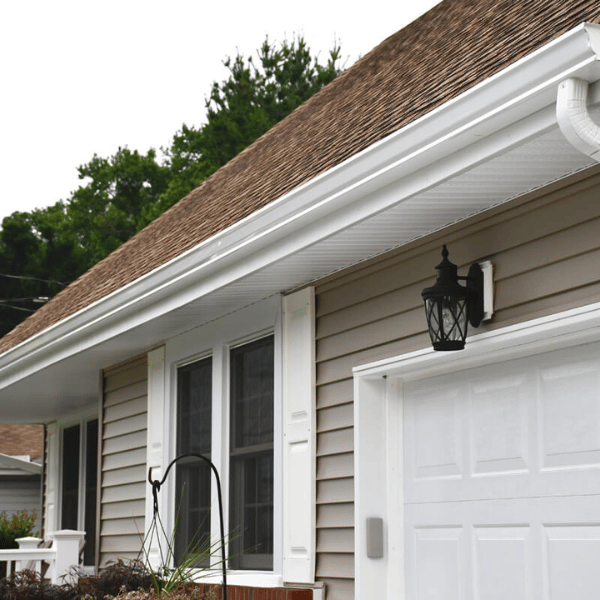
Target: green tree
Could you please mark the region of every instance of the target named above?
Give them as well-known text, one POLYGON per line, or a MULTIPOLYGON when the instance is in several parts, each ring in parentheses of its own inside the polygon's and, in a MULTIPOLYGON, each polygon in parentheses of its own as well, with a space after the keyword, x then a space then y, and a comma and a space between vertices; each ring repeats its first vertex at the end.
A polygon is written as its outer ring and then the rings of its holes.
POLYGON ((0 284, 2 292, 0 296, 0 332, 5 333, 11 329, 39 306, 37 299, 54 295, 80 272, 80 259, 73 239, 66 227, 64 203, 60 203, 45 209, 35 210, 30 213, 16 212, 3 219, 0 235, 0 284))
POLYGON ((145 154, 124 147, 106 159, 97 155, 77 170, 82 183, 67 201, 29 213, 17 212, 3 220, 0 235, 0 299, 0 336, 6 333, 38 306, 30 299, 40 296, 53 296, 68 282, 72 281, 107 255, 200 184, 214 172, 337 76, 340 71, 340 49, 335 45, 323 65, 311 53, 303 38, 299 37, 276 46, 266 39, 257 53, 258 60, 238 54, 224 61, 230 76, 220 83, 215 82, 205 103, 206 113, 204 124, 197 127, 185 125, 174 135, 171 145, 159 155, 153 148, 145 154), (26 297, 21 303, 13 300, 26 297))
POLYGON ((235 58, 228 58, 223 62, 229 71, 228 80, 213 83, 210 95, 206 102, 206 123, 198 127, 183 125, 182 130, 175 134, 171 147, 166 150, 172 178, 162 203, 165 208, 173 204, 199 184, 335 78, 341 71, 340 47, 336 46, 331 50, 325 64, 321 64, 317 57, 313 57, 303 38, 299 37, 289 42, 284 40, 278 48, 266 39, 258 52, 258 63, 251 56, 246 58, 239 52, 235 58))
POLYGON ((168 167, 158 163, 155 150, 151 149, 144 155, 126 148, 120 148, 112 157, 104 158, 95 155, 89 163, 79 167, 79 178, 88 181, 75 191, 67 204, 66 219, 76 241, 78 249, 84 257, 80 265, 80 274, 98 262, 148 224, 155 214, 154 207, 159 204, 161 194, 166 190, 170 176, 168 167))

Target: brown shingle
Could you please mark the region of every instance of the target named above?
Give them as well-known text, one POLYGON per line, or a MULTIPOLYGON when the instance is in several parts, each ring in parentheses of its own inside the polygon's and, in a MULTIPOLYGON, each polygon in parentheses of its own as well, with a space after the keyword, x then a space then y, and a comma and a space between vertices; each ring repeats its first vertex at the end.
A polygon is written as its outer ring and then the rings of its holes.
POLYGON ((35 425, 31 424, 23 425, 11 425, 5 424, 0 426, 0 453, 8 455, 29 455, 32 460, 41 458, 43 450, 43 425, 35 425))
POLYGON ((584 21, 600 22, 600 3, 596 0, 566 0, 559 3, 546 0, 445 0, 419 19, 386 40, 221 169, 171 209, 93 268, 0 340, 1 353, 147 273, 300 185, 331 168, 451 99, 584 21))

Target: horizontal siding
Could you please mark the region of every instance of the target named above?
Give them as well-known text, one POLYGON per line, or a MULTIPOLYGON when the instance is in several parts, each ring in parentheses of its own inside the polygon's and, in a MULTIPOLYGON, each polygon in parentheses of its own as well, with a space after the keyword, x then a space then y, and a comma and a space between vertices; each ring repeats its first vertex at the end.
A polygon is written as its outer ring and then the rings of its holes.
POLYGON ((41 476, 2 476, 0 479, 0 513, 6 512, 8 516, 19 511, 24 510, 30 513, 34 511, 37 516, 34 528, 34 532, 41 531, 41 476))
MULTIPOLYGON (((133 399, 114 405, 110 411, 106 411, 105 420, 105 425, 123 419, 127 418, 133 415, 145 414, 147 409, 147 401, 145 393, 140 397, 132 396, 133 399)), ((105 403, 105 408, 108 408, 105 403)))
POLYGON ((320 414, 319 425, 319 432, 329 431, 334 429, 353 426, 353 404, 349 401, 348 403, 321 409, 319 413, 320 414))
POLYGON ((326 589, 326 600, 347 600, 350 598, 354 598, 354 579, 329 579, 325 577, 320 577, 319 579, 324 582, 326 589))
POLYGON ((353 528, 354 516, 354 507, 352 503, 344 503, 342 504, 326 504, 317 506, 317 529, 344 528, 353 528))
POLYGON ((353 477, 342 478, 317 481, 317 501, 320 505, 335 503, 352 503, 354 498, 354 482, 353 477))
POLYGON ((441 261, 441 244, 448 243, 451 261, 458 263, 462 275, 472 261, 490 258, 494 266, 495 292, 495 312, 493 320, 478 330, 486 331, 597 301, 600 296, 600 175, 581 175, 554 185, 551 191, 539 191, 471 218, 437 233, 338 273, 318 283, 316 291, 317 431, 317 577, 327 584, 328 600, 350 600, 354 597, 353 423, 353 388, 352 369, 359 365, 413 351, 429 345, 420 290, 433 284, 435 277, 434 267, 441 261))
POLYGON ((104 520, 102 524, 101 535, 105 537, 110 536, 135 535, 141 538, 144 534, 143 525, 143 518, 140 523, 136 519, 128 518, 122 518, 120 519, 116 519, 104 520))
POLYGON ((104 472, 103 487, 106 488, 114 486, 126 484, 132 481, 140 481, 145 479, 146 475, 146 469, 144 464, 112 470, 108 470, 104 472))
POLYGON ((104 430, 104 435, 106 439, 118 437, 121 438, 126 435, 132 435, 132 432, 146 432, 146 424, 147 416, 145 411, 141 414, 137 414, 116 420, 108 421, 105 423, 104 430))
POLYGON ((108 394, 117 390, 126 388, 136 383, 144 383, 147 379, 147 361, 146 356, 139 356, 126 363, 124 363, 108 368, 104 372, 105 382, 104 393, 108 394))
POLYGON ((136 398, 146 398, 147 381, 145 380, 111 391, 113 392, 105 392, 104 401, 104 406, 107 407, 116 405, 126 401, 130 401, 136 398))
POLYGON ((324 384, 319 386, 319 393, 317 399, 317 406, 318 410, 331 406, 339 405, 353 401, 353 382, 351 378, 347 378, 344 380, 332 383, 324 384))
POLYGON ((317 540, 316 544, 318 552, 331 553, 354 553, 354 530, 349 528, 347 529, 320 529, 317 535, 317 540))
POLYGON ((146 468, 147 412, 147 362, 145 356, 106 370, 103 379, 102 464, 101 477, 99 544, 101 566, 119 558, 137 558, 141 549, 145 523, 146 468))
POLYGON ((145 510, 145 500, 140 499, 138 500, 131 500, 112 504, 108 504, 103 507, 103 519, 117 519, 128 518, 132 515, 137 515, 144 514, 145 510))
POLYGON ((353 428, 344 428, 344 429, 329 431, 318 435, 317 450, 317 457, 326 455, 342 453, 352 451, 353 445, 353 428))
POLYGON ((103 462, 104 472, 120 468, 124 465, 138 465, 140 464, 145 465, 146 455, 146 448, 139 448, 131 450, 115 453, 104 457, 103 462))
POLYGON ((316 566, 316 575, 320 578, 325 576, 330 573, 335 573, 337 578, 354 578, 354 557, 352 553, 343 554, 339 553, 319 553, 316 566))
POLYGON ((105 455, 132 453, 139 449, 144 449, 143 459, 145 462, 145 456, 146 434, 145 429, 130 433, 124 433, 123 435, 116 437, 109 437, 104 440, 105 446, 105 455))
POLYGON ((354 473, 354 459, 353 452, 351 451, 346 453, 319 457, 317 460, 317 480, 334 479, 342 477, 353 477, 354 473))

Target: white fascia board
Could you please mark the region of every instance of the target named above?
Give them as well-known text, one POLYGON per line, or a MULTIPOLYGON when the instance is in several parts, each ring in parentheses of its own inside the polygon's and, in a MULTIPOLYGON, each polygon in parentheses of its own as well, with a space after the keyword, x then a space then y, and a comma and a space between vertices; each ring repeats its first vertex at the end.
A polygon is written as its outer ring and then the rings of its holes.
POLYGON ((0 453, 0 465, 12 469, 19 469, 23 471, 34 474, 42 474, 42 465, 36 463, 0 453))
POLYGON ((428 114, 284 196, 151 272, 0 355, 0 389, 39 370, 169 312, 332 235, 483 161, 555 125, 554 106, 557 84, 567 77, 579 77, 595 83, 600 77, 600 25, 583 24, 428 114))

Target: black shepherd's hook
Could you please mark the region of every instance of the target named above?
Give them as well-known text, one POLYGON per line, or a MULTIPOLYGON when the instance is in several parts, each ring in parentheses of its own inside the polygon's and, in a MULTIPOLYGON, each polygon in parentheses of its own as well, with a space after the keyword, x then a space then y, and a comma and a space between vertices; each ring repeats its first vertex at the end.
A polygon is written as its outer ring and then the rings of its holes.
POLYGON ((218 471, 212 461, 203 455, 196 453, 187 453, 179 456, 172 460, 168 466, 161 481, 151 479, 152 466, 148 473, 148 481, 152 487, 153 493, 153 508, 155 518, 158 514, 158 492, 165 481, 172 466, 181 459, 189 457, 199 458, 209 464, 215 476, 217 487, 220 523, 222 559, 223 589, 223 600, 227 600, 226 560, 225 555, 225 543, 224 524, 221 487, 220 478, 218 471))

